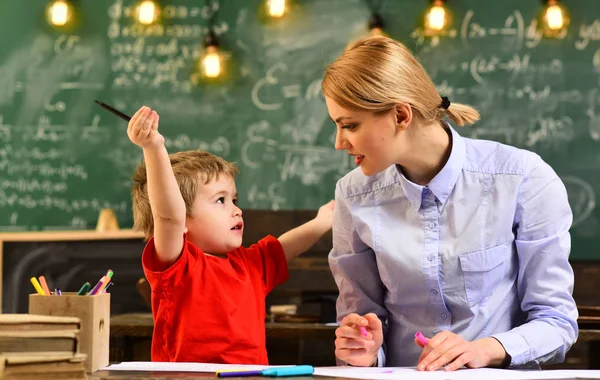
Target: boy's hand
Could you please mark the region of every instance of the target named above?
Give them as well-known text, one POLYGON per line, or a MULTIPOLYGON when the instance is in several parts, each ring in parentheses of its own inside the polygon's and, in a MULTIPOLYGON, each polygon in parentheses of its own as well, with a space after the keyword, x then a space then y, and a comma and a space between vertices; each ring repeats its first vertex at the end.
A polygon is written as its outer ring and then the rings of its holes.
POLYGON ((142 106, 131 119, 128 125, 128 131, 127 131, 129 139, 135 144, 144 149, 158 147, 164 145, 164 137, 158 132, 159 116, 156 111, 152 111, 149 107, 142 106))
POLYGON ((282 246, 288 263, 299 255, 307 251, 311 247, 326 233, 332 228, 334 202, 333 200, 328 203, 320 207, 316 217, 300 226, 293 229, 281 235, 278 239, 282 246))
POLYGON ((316 221, 328 230, 331 229, 333 220, 334 200, 333 200, 324 205, 320 207, 317 214, 315 218, 316 221))

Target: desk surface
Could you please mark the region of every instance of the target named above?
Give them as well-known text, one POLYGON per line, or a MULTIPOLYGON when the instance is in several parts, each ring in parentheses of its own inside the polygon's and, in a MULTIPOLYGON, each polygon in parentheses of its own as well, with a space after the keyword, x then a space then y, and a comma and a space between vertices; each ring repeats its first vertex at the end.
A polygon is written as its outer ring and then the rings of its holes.
MULTIPOLYGON (((183 379, 188 380, 201 380, 210 378, 213 379, 217 379, 213 373, 201 373, 179 372, 151 372, 142 371, 138 372, 120 371, 98 371, 88 376, 88 380, 139 380, 143 379, 164 380, 179 380, 183 379)), ((261 376, 254 376, 250 377, 243 377, 227 378, 230 379, 253 380, 262 380, 269 379, 261 376)), ((311 376, 304 376, 302 377, 285 377, 285 379, 294 380, 306 380, 314 377, 311 376)), ((316 379, 320 378, 326 380, 345 380, 349 378, 334 377, 336 378, 319 376, 314 378, 316 379)))
MULTIPOLYGON (((162 380, 202 380, 210 378, 217 379, 213 373, 201 373, 179 372, 150 372, 106 371, 99 371, 87 376, 89 380, 139 380, 143 379, 162 380)), ((283 379, 296 380, 320 379, 329 380, 349 380, 349 378, 341 377, 326 377, 320 376, 316 377, 308 376, 302 377, 286 377, 283 379)), ((257 376, 250 377, 242 377, 230 378, 228 379, 249 380, 265 380, 265 377, 257 376)), ((564 378, 563 380, 574 380, 578 378, 564 378)))

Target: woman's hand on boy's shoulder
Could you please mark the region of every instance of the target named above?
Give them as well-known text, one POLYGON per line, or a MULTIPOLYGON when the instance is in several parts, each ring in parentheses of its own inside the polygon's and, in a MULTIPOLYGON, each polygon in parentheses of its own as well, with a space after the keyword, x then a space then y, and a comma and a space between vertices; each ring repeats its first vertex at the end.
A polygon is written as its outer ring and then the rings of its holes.
POLYGON ((164 137, 158 132, 159 116, 156 111, 151 110, 150 107, 142 106, 129 121, 127 133, 130 140, 135 144, 144 149, 158 147, 164 145, 164 137))
POLYGON ((333 220, 334 205, 335 201, 331 199, 331 201, 327 203, 319 208, 315 220, 318 221, 324 228, 325 226, 327 230, 331 229, 333 220))

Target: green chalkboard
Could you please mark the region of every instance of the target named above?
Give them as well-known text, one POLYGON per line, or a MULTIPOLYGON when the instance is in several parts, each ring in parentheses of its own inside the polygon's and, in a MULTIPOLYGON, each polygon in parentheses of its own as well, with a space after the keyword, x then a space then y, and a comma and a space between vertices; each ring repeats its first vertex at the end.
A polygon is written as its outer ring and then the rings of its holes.
MULTIPOLYGON (((211 7, 198 0, 164 0, 161 24, 149 27, 138 26, 130 15, 136 2, 128 0, 77 1, 77 27, 67 31, 52 29, 46 23, 44 12, 47 1, 7 1, 0 4, 0 31, 2 51, 0 55, 0 230, 80 229, 93 227, 101 207, 115 208, 121 227, 131 226, 130 176, 142 152, 128 141, 125 131, 126 123, 98 107, 92 100, 99 99, 131 114, 144 103, 160 111, 161 127, 170 151, 203 148, 237 163, 242 171, 237 182, 243 209, 312 209, 332 198, 336 180, 354 167, 346 154, 333 149, 334 129, 319 88, 324 66, 342 51, 348 41, 364 34, 370 11, 366 0, 294 0, 290 14, 279 20, 265 19, 262 0, 219 0, 211 7), (228 57, 227 77, 219 82, 205 82, 197 69, 209 16, 218 9, 214 26, 228 57)), ((476 126, 459 129, 464 136, 491 139, 536 151, 555 168, 566 183, 575 216, 573 234, 574 258, 600 257, 592 248, 600 245, 600 213, 595 206, 600 184, 600 63, 600 3, 596 0, 567 1, 572 20, 567 34, 557 39, 543 39, 535 24, 542 2, 520 0, 447 2, 453 15, 451 28, 440 37, 424 36, 421 19, 428 1, 383 1, 382 13, 387 34, 412 48, 430 72, 443 95, 478 107, 483 119, 476 126)))

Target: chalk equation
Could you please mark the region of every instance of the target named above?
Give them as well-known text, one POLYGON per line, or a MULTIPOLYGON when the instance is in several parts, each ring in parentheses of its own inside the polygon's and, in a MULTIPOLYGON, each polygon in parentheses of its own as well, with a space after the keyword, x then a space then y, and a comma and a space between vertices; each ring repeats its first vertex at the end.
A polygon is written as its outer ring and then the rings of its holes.
POLYGON ((244 166, 253 169, 258 169, 265 166, 278 168, 280 174, 279 178, 283 183, 293 178, 297 178, 305 185, 313 185, 321 182, 326 175, 333 173, 341 176, 348 171, 349 159, 344 159, 345 154, 336 151, 332 145, 326 146, 321 146, 298 144, 280 144, 277 131, 266 119, 248 126, 247 139, 241 149, 241 158, 244 166))
POLYGON ((283 100, 293 98, 302 98, 307 101, 318 98, 321 93, 321 79, 317 79, 311 82, 304 90, 300 84, 282 84, 282 77, 285 78, 285 74, 288 70, 287 64, 279 62, 267 69, 265 76, 259 79, 252 88, 251 93, 251 98, 254 105, 259 109, 265 111, 273 111, 281 109, 283 100))
POLYGON ((477 21, 476 14, 472 9, 466 11, 459 24, 458 29, 452 28, 440 34, 432 34, 423 28, 419 27, 412 31, 411 36, 419 45, 428 45, 429 48, 433 48, 439 45, 441 38, 460 39, 465 47, 469 47, 471 40, 479 40, 489 38, 510 38, 515 49, 520 49, 525 43, 529 47, 533 47, 538 44, 542 37, 541 32, 537 31, 536 20, 532 20, 527 26, 522 14, 519 10, 515 10, 504 18, 504 22, 495 26, 485 26, 477 21))

